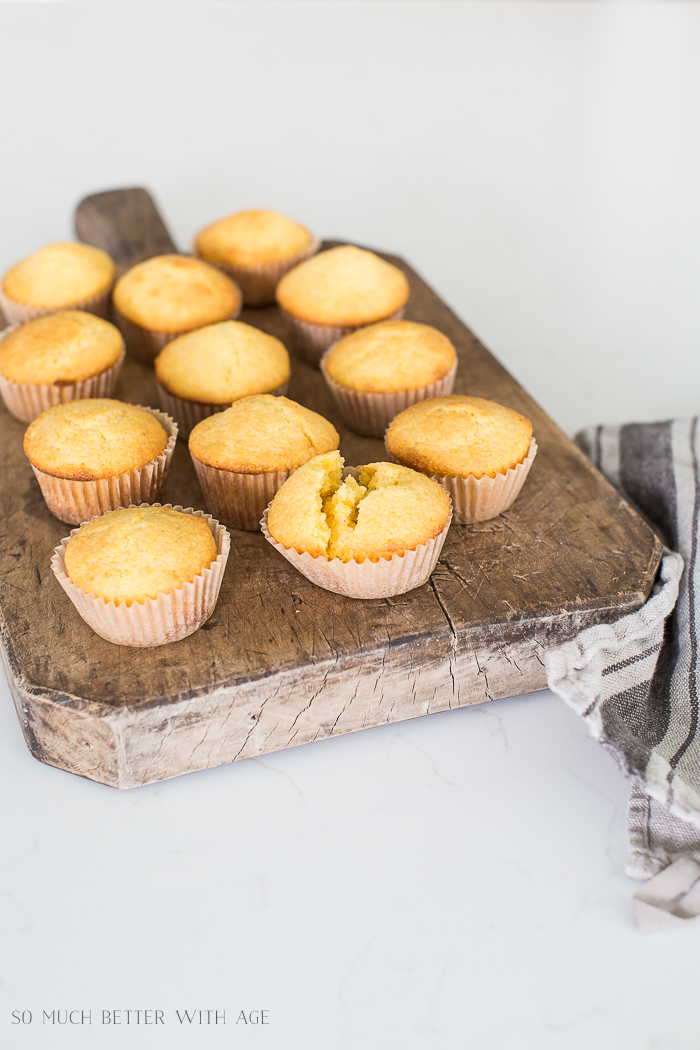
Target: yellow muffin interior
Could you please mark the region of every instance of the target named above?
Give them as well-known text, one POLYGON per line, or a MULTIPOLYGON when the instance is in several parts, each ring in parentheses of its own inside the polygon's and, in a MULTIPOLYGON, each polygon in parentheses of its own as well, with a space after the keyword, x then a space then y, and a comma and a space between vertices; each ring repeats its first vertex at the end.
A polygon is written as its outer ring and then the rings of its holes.
POLYGON ((186 332, 201 326, 228 319, 238 312, 241 304, 240 292, 234 282, 218 269, 199 259, 174 254, 153 257, 131 268, 117 281, 113 295, 114 306, 127 319, 147 330, 168 333, 186 332))
POLYGON ((1 287, 6 296, 15 302, 38 308, 57 309, 78 304, 104 292, 111 286, 115 277, 114 263, 108 254, 100 249, 80 242, 61 242, 48 245, 18 263, 5 274, 1 287))
POLYGON ((115 364, 123 351, 123 338, 116 327, 103 319, 82 311, 61 311, 38 319, 20 326, 0 340, 0 371, 6 378, 18 383, 49 384, 78 382, 99 374, 115 364))
POLYGON ((39 415, 28 427, 24 439, 24 451, 31 463, 43 472, 56 477, 84 481, 116 476, 133 469, 139 470, 162 453, 168 442, 168 435, 156 416, 142 408, 111 399, 84 399, 54 406, 39 415))
POLYGON ((201 328, 180 337, 167 344, 155 360, 155 369, 159 382, 172 394, 183 399, 207 404, 226 405, 245 396, 275 390, 288 381, 290 373, 289 354, 280 340, 240 321, 227 321, 201 328))
POLYGON ((388 393, 427 386, 445 377, 456 361, 456 351, 448 338, 432 326, 404 320, 383 321, 363 328, 340 339, 325 357, 325 368, 330 377, 340 385, 363 392, 388 393))
POLYGON ((312 240, 312 235, 303 225, 273 211, 261 209, 252 209, 233 214, 210 225, 200 232, 196 240, 196 251, 203 258, 215 264, 252 268, 289 259, 306 249, 312 240))
POLYGON ((529 419, 514 410, 489 400, 461 395, 453 395, 449 397, 430 399, 417 403, 395 417, 387 430, 386 445, 393 456, 401 462, 417 470, 445 476, 493 477, 515 467, 527 454, 532 436, 532 425, 529 419))
POLYGON ((66 572, 73 583, 88 593, 118 603, 144 602, 147 597, 155 598, 160 593, 168 593, 192 580, 217 558, 216 542, 206 521, 200 516, 162 507, 147 506, 125 508, 104 514, 83 525, 67 545, 65 553, 66 572))
POLYGON ((295 469, 319 454, 339 447, 339 436, 334 426, 322 416, 287 398, 267 394, 252 396, 235 401, 229 409, 205 418, 190 432, 189 447, 192 456, 208 466, 240 473, 259 473, 295 469))
POLYGON ((358 477, 342 478, 343 460, 337 450, 315 458, 298 469, 277 492, 269 508, 267 525, 273 539, 287 547, 329 560, 338 557, 342 562, 385 559, 404 554, 438 535, 444 528, 450 515, 450 499, 443 488, 424 475, 402 466, 388 463, 373 463, 358 468, 358 477))
POLYGON ((351 326, 368 324, 385 319, 395 313, 405 305, 409 295, 408 281, 401 270, 369 251, 348 245, 324 251, 301 263, 283 276, 277 287, 276 295, 279 305, 296 319, 316 324, 338 326, 351 326))

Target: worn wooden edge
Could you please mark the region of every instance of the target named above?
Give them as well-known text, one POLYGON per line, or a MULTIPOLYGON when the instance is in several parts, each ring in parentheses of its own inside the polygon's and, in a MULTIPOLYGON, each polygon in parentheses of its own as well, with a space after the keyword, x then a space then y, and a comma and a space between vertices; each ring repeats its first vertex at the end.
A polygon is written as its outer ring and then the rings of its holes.
MULTIPOLYGON (((411 648, 425 640, 435 645, 447 640, 455 650, 483 644, 498 646, 531 638, 543 641, 555 628, 559 631, 558 640, 568 641, 587 626, 616 619, 635 611, 647 600, 657 574, 663 549, 660 540, 655 537, 655 544, 645 572, 650 586, 628 592, 623 606, 604 599, 579 606, 572 603, 563 607, 559 615, 549 615, 536 609, 525 615, 514 614, 507 620, 484 620, 468 629, 456 627, 435 588, 433 581, 429 581, 445 618, 444 630, 406 635, 398 642, 365 648, 359 653, 330 656, 311 662, 306 666, 322 675, 327 668, 342 662, 354 664, 359 656, 369 658, 411 648)), ((164 696, 157 696, 138 704, 110 705, 31 682, 24 674, 14 654, 10 632, 0 613, 0 647, 6 672, 26 695, 40 696, 59 706, 85 712, 101 718, 155 709, 162 709, 186 699, 198 699, 209 694, 211 686, 205 685, 164 696)), ((282 670, 240 675, 216 683, 216 690, 229 691, 277 680, 296 672, 299 668, 286 668, 282 670)), ((449 566, 439 561, 438 567, 450 572, 449 566)))
POLYGON ((483 635, 470 638, 470 632, 431 634, 363 654, 361 665, 351 656, 324 660, 303 669, 283 671, 261 679, 219 684, 215 689, 155 699, 139 707, 111 707, 68 694, 42 689, 26 680, 16 664, 4 624, 1 636, 3 661, 28 747, 37 760, 112 787, 129 788, 363 729, 514 695, 514 674, 522 694, 547 687, 543 658, 554 634, 558 644, 601 620, 601 610, 573 610, 566 616, 522 619, 517 641, 493 634, 485 647, 483 635), (365 707, 368 694, 376 701, 369 712, 365 707))
POLYGON ((522 672, 524 692, 544 687, 544 671, 540 659, 533 668, 525 662, 537 649, 529 638, 523 647, 508 647, 485 658, 483 654, 454 654, 447 638, 438 651, 433 639, 424 639, 420 647, 403 645, 388 653, 368 653, 361 663, 348 658, 292 672, 232 689, 220 688, 199 697, 184 697, 165 705, 131 710, 95 711, 75 698, 52 698, 24 688, 15 680, 13 693, 30 750, 37 759, 104 784, 124 789, 326 738, 509 695, 514 663, 526 669, 522 672), (368 693, 377 699, 370 712, 365 708, 368 693), (399 681, 400 689, 386 689, 391 679, 399 681), (74 705, 70 718, 66 718, 66 700, 74 705), (471 678, 464 674, 467 662, 473 665, 471 678), (297 702, 289 704, 290 692, 297 702))

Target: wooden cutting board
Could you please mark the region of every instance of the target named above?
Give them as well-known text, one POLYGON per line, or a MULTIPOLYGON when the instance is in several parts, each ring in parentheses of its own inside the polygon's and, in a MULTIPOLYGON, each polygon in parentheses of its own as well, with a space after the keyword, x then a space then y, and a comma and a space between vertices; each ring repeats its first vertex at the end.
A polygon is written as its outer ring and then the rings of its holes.
MULTIPOLYGON (((472 526, 452 526, 438 565, 429 583, 405 596, 361 602, 318 589, 300 575, 256 533, 232 531, 232 550, 216 611, 200 631, 182 641, 151 650, 117 647, 96 636, 80 618, 50 571, 51 552, 70 529, 49 514, 21 447, 25 427, 0 408, 0 436, 5 452, 1 468, 0 627, 4 666, 29 747, 37 759, 109 785, 129 787, 351 731, 545 687, 542 652, 593 623, 611 620, 640 606, 648 596, 660 561, 661 545, 650 529, 406 262, 388 255, 407 275, 412 289, 406 317, 436 326, 454 342, 460 357, 456 391, 495 399, 531 417, 540 452, 515 507, 495 520, 472 526)), ((151 255, 175 249, 148 193, 135 188, 94 195, 80 205, 75 226, 81 239, 109 250, 121 270, 151 255)), ((319 372, 294 359, 290 397, 331 418, 341 434, 341 450, 350 466, 385 458, 382 442, 353 435, 337 418, 319 372)), ((178 442, 163 501, 205 509, 185 443, 178 442)), ((153 370, 128 357, 117 395, 126 401, 157 406, 153 370)), ((242 319, 291 343, 276 307, 244 310, 242 319)))

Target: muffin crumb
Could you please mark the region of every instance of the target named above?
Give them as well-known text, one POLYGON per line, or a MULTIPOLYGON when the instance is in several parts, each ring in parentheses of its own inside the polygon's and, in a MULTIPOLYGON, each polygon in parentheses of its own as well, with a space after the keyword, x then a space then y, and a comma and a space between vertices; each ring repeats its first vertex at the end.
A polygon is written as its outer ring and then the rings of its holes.
POLYGON ((450 513, 450 499, 442 488, 426 476, 396 464, 374 463, 359 468, 357 480, 351 475, 342 479, 343 459, 337 451, 312 459, 292 475, 275 496, 268 513, 268 529, 274 540, 301 553, 306 551, 314 557, 321 556, 328 561, 338 557, 342 562, 386 559, 403 554, 439 535, 447 523, 450 513))

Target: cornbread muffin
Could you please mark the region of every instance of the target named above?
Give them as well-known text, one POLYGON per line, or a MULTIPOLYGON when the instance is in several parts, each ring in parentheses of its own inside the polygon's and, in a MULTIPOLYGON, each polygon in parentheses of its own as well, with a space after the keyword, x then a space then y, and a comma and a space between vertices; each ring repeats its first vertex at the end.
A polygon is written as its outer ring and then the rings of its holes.
POLYGON ((35 320, 14 329, 0 343, 0 373, 14 382, 47 384, 70 383, 86 379, 113 366, 123 352, 123 339, 114 325, 89 313, 81 311, 61 311, 35 320))
POLYGON ((495 402, 476 397, 454 395, 418 403, 396 417, 391 424, 386 435, 387 448, 398 461, 417 470, 437 474, 482 477, 486 475, 492 477, 513 468, 526 457, 532 435, 532 423, 519 413, 495 402))
POLYGON ((265 394, 240 399, 225 411, 204 419, 192 431, 189 442, 190 453, 209 509, 220 519, 242 529, 257 530, 265 507, 277 490, 294 470, 313 457, 339 447, 339 436, 333 425, 320 415, 284 397, 265 394))
POLYGON ((206 325, 235 317, 240 311, 242 300, 240 289, 229 277, 218 269, 201 260, 181 255, 164 255, 147 259, 128 270, 116 283, 113 298, 117 322, 125 335, 128 349, 141 360, 150 362, 166 344, 177 336, 206 325))
POLYGON ((450 512, 450 503, 446 493, 426 476, 396 464, 376 463, 360 467, 357 480, 351 475, 342 480, 343 459, 338 451, 316 457, 298 470, 280 490, 272 502, 268 516, 268 528, 273 538, 285 545, 329 560, 338 557, 342 561, 387 558, 414 548, 439 534, 445 526, 450 512))
POLYGON ((87 399, 54 407, 43 413, 27 429, 24 440, 24 451, 33 466, 56 477, 87 480, 111 477, 132 469, 140 469, 163 451, 168 441, 167 432, 155 416, 144 409, 112 399, 87 399))
POLYGON ((79 613, 95 632, 112 643, 143 647, 154 646, 181 639, 193 633, 213 612, 219 593, 230 545, 227 531, 209 516, 193 510, 156 505, 122 508, 95 518, 72 531, 55 550, 51 568, 79 613))
POLYGON ((385 439, 388 452, 397 461, 436 478, 449 490, 455 507, 455 521, 466 523, 494 517, 510 506, 518 495, 536 453, 531 421, 515 411, 490 400, 460 395, 419 402, 398 415, 389 426, 385 439))
POLYGON ((155 502, 162 492, 177 436, 177 425, 164 413, 110 399, 85 399, 51 407, 32 422, 25 433, 24 448, 50 511, 61 520, 76 523, 132 503, 155 502))
POLYGON ((103 316, 107 316, 109 293, 115 278, 115 267, 109 255, 100 249, 78 242, 49 244, 18 263, 5 274, 1 286, 0 303, 9 323, 23 323, 36 317, 62 309, 79 308, 103 316))
POLYGON ((389 422, 400 412, 420 400, 450 394, 453 388, 457 365, 456 351, 449 339, 432 326, 404 320, 391 320, 361 328, 342 338, 322 356, 321 369, 337 407, 348 425, 358 432, 369 436, 382 437, 389 422))
POLYGON ((124 356, 124 344, 121 334, 112 324, 92 314, 82 311, 59 311, 11 329, 0 335, 0 392, 9 411, 23 422, 31 422, 43 411, 56 404, 88 397, 108 396, 113 393, 124 356))
POLYGON ((277 290, 277 301, 281 307, 295 318, 320 325, 358 326, 370 324, 388 317, 404 306, 409 296, 408 282, 403 272, 371 252, 349 245, 345 245, 325 251, 297 266, 282 279, 277 290))
POLYGON ((276 297, 279 305, 289 318, 302 353, 310 363, 317 363, 322 353, 334 342, 355 328, 400 316, 409 295, 408 281, 402 271, 369 251, 348 245, 324 251, 300 264, 284 276, 277 287, 276 297))
POLYGON ((253 394, 277 392, 286 387, 290 376, 290 365, 288 352, 279 340, 243 322, 228 321, 203 327, 171 341, 156 358, 155 365, 161 407, 172 415, 180 424, 180 437, 187 437, 193 426, 208 416, 239 399, 253 394))
POLYGON ((200 461, 216 468, 251 474, 286 469, 294 470, 314 456, 338 448, 339 436, 332 424, 322 416, 287 398, 268 395, 254 395, 237 401, 226 411, 206 419, 195 428, 189 440, 190 453, 200 461))
POLYGON ((273 211, 254 209, 233 214, 210 225, 200 232, 195 242, 195 253, 207 261, 222 268, 234 278, 241 287, 246 305, 259 305, 274 301, 275 287, 284 273, 314 253, 319 248, 319 241, 302 225, 273 211))
POLYGON ((264 531, 267 539, 303 573, 320 586, 354 597, 378 597, 402 593, 424 583, 435 565, 451 519, 450 500, 445 490, 424 475, 394 463, 372 463, 344 473, 340 452, 332 452, 313 458, 297 470, 279 490, 268 509, 264 531))
POLYGON ((444 377, 456 363, 456 351, 448 338, 432 326, 406 320, 392 320, 368 326, 344 337, 330 349, 325 357, 325 366, 329 376, 338 384, 363 392, 386 393, 427 386, 444 377))
POLYGON ((95 518, 81 527, 65 549, 65 569, 71 581, 87 593, 118 603, 144 602, 147 597, 154 598, 160 593, 166 593, 190 581, 217 557, 217 547, 205 518, 163 507, 146 506, 120 509, 95 518))

